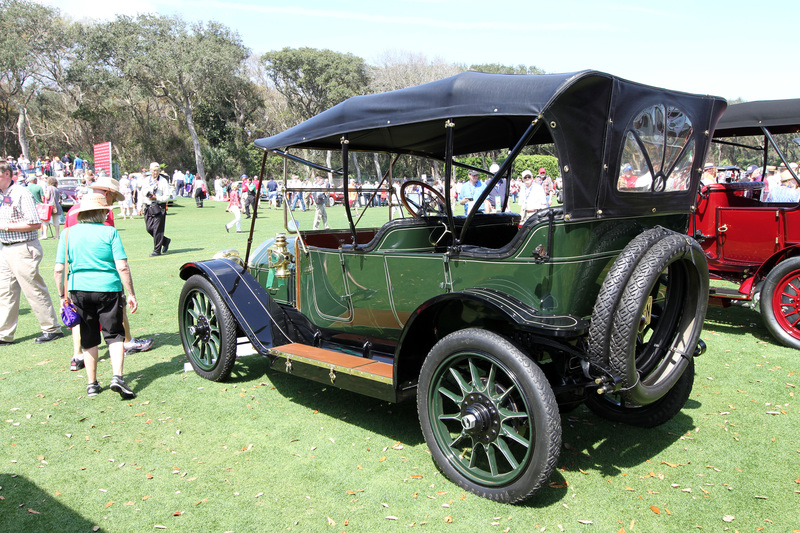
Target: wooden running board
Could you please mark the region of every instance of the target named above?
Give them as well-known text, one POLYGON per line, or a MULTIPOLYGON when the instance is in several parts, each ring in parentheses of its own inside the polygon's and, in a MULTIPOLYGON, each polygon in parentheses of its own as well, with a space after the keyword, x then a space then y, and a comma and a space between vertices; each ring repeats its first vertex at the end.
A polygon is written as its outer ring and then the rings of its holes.
POLYGON ((393 383, 393 365, 336 351, 295 343, 268 348, 269 355, 273 356, 272 369, 313 380, 374 397, 390 401, 397 401, 393 383))

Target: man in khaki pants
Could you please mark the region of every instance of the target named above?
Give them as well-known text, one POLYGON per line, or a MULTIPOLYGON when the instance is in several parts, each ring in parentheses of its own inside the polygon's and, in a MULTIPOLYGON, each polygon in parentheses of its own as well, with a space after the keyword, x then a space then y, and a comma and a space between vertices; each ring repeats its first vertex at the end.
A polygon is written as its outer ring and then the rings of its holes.
POLYGON ((24 293, 29 304, 41 327, 42 335, 35 339, 36 343, 48 342, 64 336, 58 323, 58 319, 46 285, 39 271, 39 265, 42 259, 43 251, 38 239, 38 234, 41 224, 31 193, 25 187, 12 183, 11 166, 7 163, 0 163, 0 347, 13 344, 19 315, 20 293, 24 293))

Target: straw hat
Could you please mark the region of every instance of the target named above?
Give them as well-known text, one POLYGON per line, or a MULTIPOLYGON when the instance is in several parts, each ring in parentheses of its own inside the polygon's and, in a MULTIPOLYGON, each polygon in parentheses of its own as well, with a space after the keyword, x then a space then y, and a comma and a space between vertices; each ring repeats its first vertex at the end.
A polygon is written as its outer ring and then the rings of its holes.
POLYGON ((115 201, 122 201, 125 197, 119 190, 119 183, 116 179, 106 176, 101 176, 88 186, 95 191, 97 189, 110 191, 115 193, 115 201))
POLYGON ((107 204, 104 194, 92 193, 83 196, 81 199, 76 213, 98 210, 108 210, 113 208, 107 204))

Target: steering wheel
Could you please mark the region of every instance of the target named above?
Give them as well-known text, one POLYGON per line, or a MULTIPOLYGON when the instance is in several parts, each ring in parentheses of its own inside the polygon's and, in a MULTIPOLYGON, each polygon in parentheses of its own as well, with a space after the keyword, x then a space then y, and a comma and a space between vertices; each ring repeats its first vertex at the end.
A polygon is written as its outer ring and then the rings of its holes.
POLYGON ((403 183, 399 191, 400 200, 403 205, 409 212, 412 216, 419 217, 425 216, 428 214, 445 214, 446 204, 444 196, 438 191, 430 185, 422 181, 410 180, 403 183), (421 187, 422 191, 419 195, 419 202, 409 198, 408 187, 421 187))

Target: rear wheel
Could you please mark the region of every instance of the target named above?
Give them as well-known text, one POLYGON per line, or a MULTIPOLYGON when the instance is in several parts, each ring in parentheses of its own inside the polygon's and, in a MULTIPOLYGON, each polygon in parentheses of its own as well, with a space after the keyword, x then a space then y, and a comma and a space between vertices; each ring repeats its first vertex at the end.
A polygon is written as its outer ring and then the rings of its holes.
POLYGON ((760 309, 765 325, 774 338, 786 346, 800 349, 800 258, 791 258, 781 262, 767 275, 761 291, 760 304, 760 309))
POLYGON ((193 368, 198 375, 213 381, 224 381, 230 374, 236 359, 236 323, 230 311, 225 304, 216 288, 202 275, 194 275, 187 280, 182 290, 179 301, 179 329, 184 350, 193 368))
POLYGON ((422 431, 435 462, 447 477, 463 488, 486 498, 503 502, 514 502, 526 499, 544 485, 554 470, 560 449, 561 437, 560 417, 554 395, 541 369, 507 339, 496 334, 480 329, 465 329, 446 336, 433 347, 422 367, 418 387, 418 410, 422 431))

